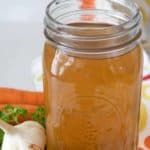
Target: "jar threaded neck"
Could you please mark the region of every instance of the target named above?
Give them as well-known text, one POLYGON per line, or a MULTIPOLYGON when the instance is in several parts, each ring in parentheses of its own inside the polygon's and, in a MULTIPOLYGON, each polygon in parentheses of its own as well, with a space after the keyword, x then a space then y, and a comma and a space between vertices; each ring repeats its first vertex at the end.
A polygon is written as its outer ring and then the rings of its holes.
POLYGON ((67 52, 68 49, 70 53, 76 55, 77 53, 80 55, 85 53, 89 56, 93 54, 97 56, 100 52, 102 57, 106 57, 109 55, 120 55, 126 52, 125 48, 126 49, 130 50, 133 45, 139 38, 141 34, 140 25, 141 16, 137 7, 135 13, 129 12, 129 8, 124 5, 124 12, 115 11, 115 10, 96 9, 91 8, 81 9, 80 6, 81 4, 73 0, 69 1, 66 1, 58 3, 54 1, 48 5, 46 12, 45 23, 45 36, 47 37, 48 41, 67 52), (61 10, 64 8, 67 12, 61 10), (92 18, 86 16, 95 16, 92 18), (70 8, 68 12, 67 7, 70 8), (77 25, 77 23, 80 24, 81 25, 77 25))

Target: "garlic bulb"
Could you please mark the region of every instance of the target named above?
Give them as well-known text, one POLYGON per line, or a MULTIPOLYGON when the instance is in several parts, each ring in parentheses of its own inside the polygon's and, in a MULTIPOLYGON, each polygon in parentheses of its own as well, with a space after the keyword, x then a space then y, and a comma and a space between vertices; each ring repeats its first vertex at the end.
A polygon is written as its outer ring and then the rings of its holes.
POLYGON ((46 138, 45 133, 45 129, 38 123, 34 121, 25 121, 25 122, 15 126, 10 125, 1 120, 0 121, 0 127, 5 133, 2 148, 2 150, 44 150, 45 146, 45 140, 46 138))

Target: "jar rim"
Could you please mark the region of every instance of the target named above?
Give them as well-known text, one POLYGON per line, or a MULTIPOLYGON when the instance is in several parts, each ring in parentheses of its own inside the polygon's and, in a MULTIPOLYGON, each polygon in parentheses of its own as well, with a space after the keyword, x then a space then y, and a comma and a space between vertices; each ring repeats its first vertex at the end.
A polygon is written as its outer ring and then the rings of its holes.
MULTIPOLYGON (((77 54, 82 55, 86 54, 85 55, 85 57, 94 57, 99 53, 103 59, 106 55, 106 57, 112 57, 123 54, 130 51, 136 45, 138 40, 141 35, 141 31, 140 26, 141 17, 139 9, 137 5, 135 5, 135 10, 131 10, 131 12, 124 12, 116 11, 113 15, 111 10, 95 9, 89 9, 85 10, 80 9, 76 11, 71 9, 71 13, 70 12, 65 16, 63 11, 59 14, 56 13, 57 9, 59 13, 60 5, 61 7, 65 5, 64 3, 57 6, 55 5, 57 1, 58 0, 54 0, 47 6, 46 11, 45 24, 45 28, 44 33, 47 39, 51 44, 59 49, 63 49, 64 52, 69 54, 72 55, 77 56, 77 54), (119 21, 119 24, 117 23, 117 25, 113 24, 113 20, 111 20, 112 22, 112 26, 111 23, 106 26, 98 26, 91 28, 84 26, 72 26, 72 24, 68 23, 63 23, 59 21, 56 20, 61 18, 58 18, 60 14, 60 17, 70 17, 70 14, 76 15, 77 12, 79 12, 79 15, 83 13, 88 14, 90 11, 90 13, 98 16, 99 15, 104 15, 111 17, 115 20, 119 21), (51 14, 53 13, 58 15, 56 18, 51 14), (128 15, 132 12, 132 16, 128 15), (52 8, 53 5, 57 7, 52 8), (122 22, 121 24, 120 22, 121 20, 122 22)), ((127 10, 131 8, 124 6, 127 10)), ((97 22, 91 22, 92 24, 95 23, 100 23, 96 21, 97 22)), ((72 23, 78 23, 78 21, 72 20, 76 22, 72 23)), ((84 23, 84 19, 83 22, 81 19, 81 24, 84 23)), ((70 6, 71 2, 67 5, 70 6)), ((64 1, 67 2, 69 1, 64 1)))
MULTIPOLYGON (((135 13, 136 14, 132 15, 132 17, 127 20, 129 21, 126 21, 118 25, 114 25, 105 27, 98 27, 95 29, 99 29, 103 30, 108 29, 114 30, 121 27, 125 27, 129 25, 130 24, 134 24, 136 19, 139 18, 139 22, 140 21, 141 16, 139 12, 140 12, 139 8, 135 2, 135 10, 136 8, 135 13)), ((73 26, 63 23, 59 21, 58 21, 51 16, 49 12, 50 8, 50 6, 51 8, 53 4, 56 3, 57 0, 53 0, 53 1, 49 3, 46 9, 46 15, 50 21, 52 21, 58 28, 58 26, 61 27, 65 29, 80 29, 85 30, 89 27, 86 28, 85 26, 84 28, 77 26, 73 26)), ((88 10, 90 10, 89 8, 88 10)))

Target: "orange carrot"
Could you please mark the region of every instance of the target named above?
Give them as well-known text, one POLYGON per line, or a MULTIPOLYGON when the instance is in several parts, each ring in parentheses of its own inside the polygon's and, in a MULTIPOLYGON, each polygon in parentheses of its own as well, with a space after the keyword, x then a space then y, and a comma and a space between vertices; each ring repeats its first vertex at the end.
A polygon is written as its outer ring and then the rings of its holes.
POLYGON ((82 6, 81 4, 80 8, 84 9, 88 9, 86 8, 90 9, 94 9, 95 7, 95 0, 82 0, 82 6))
POLYGON ((83 9, 94 9, 95 7, 95 5, 93 4, 83 4, 83 6, 82 4, 80 8, 83 9))
POLYGON ((85 4, 95 4, 95 0, 82 0, 82 3, 85 4))
POLYGON ((43 105, 44 103, 43 93, 38 92, 34 92, 22 90, 19 90, 7 88, 0 88, 0 104, 11 104, 9 105, 14 104, 16 105, 21 104, 37 105, 43 105))
POLYGON ((138 148, 138 150, 145 150, 142 148, 138 148))
MULTIPOLYGON (((82 0, 82 2, 80 8, 83 9, 95 9, 96 5, 95 7, 95 0, 82 0)), ((84 14, 81 16, 81 20, 86 21, 90 21, 94 20, 95 16, 94 14, 84 14)))
POLYGON ((147 148, 150 149, 150 136, 148 136, 147 138, 146 136, 144 143, 147 148))

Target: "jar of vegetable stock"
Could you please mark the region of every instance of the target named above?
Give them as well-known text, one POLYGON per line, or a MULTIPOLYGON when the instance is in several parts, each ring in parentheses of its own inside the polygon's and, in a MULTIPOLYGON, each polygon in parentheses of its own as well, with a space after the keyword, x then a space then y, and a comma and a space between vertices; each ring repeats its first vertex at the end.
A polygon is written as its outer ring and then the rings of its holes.
POLYGON ((141 34, 140 25, 140 15, 139 10, 132 0, 97 0, 93 1, 77 0, 53 0, 48 6, 46 10, 45 25, 45 31, 46 40, 44 50, 43 64, 44 72, 44 91, 46 111, 46 126, 48 150, 137 150, 140 101, 142 71, 142 56, 141 47, 139 39, 141 34))

